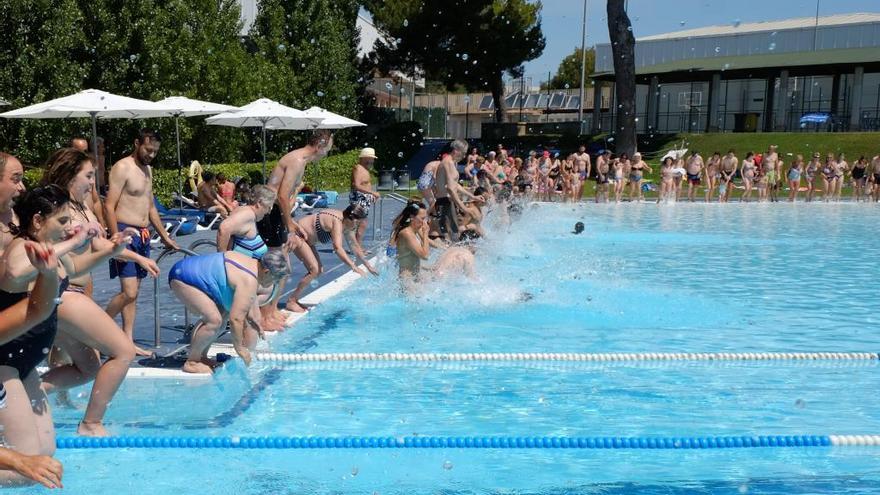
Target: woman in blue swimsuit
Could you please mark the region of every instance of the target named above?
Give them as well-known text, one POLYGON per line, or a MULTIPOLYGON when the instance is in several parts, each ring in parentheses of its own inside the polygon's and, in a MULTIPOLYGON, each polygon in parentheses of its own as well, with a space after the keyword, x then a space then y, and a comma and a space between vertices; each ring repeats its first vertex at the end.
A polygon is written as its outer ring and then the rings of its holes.
POLYGON ((176 263, 169 272, 169 284, 172 290, 188 309, 202 317, 194 332, 188 356, 182 370, 191 373, 211 373, 217 363, 206 356, 210 346, 226 328, 226 320, 230 323, 234 349, 246 364, 250 364, 251 357, 250 352, 262 331, 259 322, 260 316, 256 302, 258 287, 271 285, 286 278, 290 272, 287 256, 279 249, 270 249, 258 260, 249 255, 233 251, 186 257, 176 263))

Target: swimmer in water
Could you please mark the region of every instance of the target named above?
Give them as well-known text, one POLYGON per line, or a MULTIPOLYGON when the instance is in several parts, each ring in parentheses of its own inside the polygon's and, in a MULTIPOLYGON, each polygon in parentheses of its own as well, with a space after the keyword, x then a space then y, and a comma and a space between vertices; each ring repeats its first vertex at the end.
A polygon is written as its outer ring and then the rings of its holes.
POLYGON ((578 235, 582 233, 583 232, 585 227, 583 222, 577 222, 574 227, 574 231, 571 233, 578 235))

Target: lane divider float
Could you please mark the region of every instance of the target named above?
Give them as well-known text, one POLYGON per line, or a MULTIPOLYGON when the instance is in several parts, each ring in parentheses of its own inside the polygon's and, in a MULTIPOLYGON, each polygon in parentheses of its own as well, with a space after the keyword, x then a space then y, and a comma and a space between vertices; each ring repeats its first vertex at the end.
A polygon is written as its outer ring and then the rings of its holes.
POLYGON ((760 435, 756 436, 722 436, 676 437, 657 436, 627 437, 489 436, 419 436, 391 437, 375 436, 317 437, 308 436, 292 437, 279 436, 167 437, 61 437, 56 440, 58 449, 157 449, 409 449, 636 449, 659 450, 755 448, 782 448, 872 446, 880 446, 880 435, 760 435))
POLYGON ((880 354, 873 352, 721 352, 699 353, 644 352, 640 353, 285 353, 257 352, 253 354, 255 361, 272 362, 342 362, 365 361, 404 362, 450 362, 527 361, 600 362, 690 361, 880 361, 880 354))

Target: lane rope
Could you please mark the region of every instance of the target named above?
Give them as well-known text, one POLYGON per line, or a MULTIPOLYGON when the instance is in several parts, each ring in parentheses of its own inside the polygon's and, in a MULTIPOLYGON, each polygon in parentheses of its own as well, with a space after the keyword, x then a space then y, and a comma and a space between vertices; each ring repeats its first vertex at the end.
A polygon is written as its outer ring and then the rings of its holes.
POLYGON ((601 436, 593 437, 525 436, 415 436, 395 437, 391 436, 301 437, 270 436, 254 437, 227 436, 221 437, 105 437, 101 438, 85 437, 61 437, 56 440, 58 449, 118 449, 122 448, 153 449, 157 448, 186 449, 436 449, 642 449, 656 450, 697 449, 765 448, 880 446, 880 435, 761 435, 757 436, 723 436, 677 437, 656 436, 622 437, 601 436))
POLYGON ((880 354, 873 352, 722 352, 700 353, 671 353, 667 352, 653 353, 489 353, 285 353, 257 352, 252 355, 256 361, 271 362, 317 362, 350 361, 417 362, 510 361, 552 361, 575 362, 696 361, 874 361, 880 360, 880 354))

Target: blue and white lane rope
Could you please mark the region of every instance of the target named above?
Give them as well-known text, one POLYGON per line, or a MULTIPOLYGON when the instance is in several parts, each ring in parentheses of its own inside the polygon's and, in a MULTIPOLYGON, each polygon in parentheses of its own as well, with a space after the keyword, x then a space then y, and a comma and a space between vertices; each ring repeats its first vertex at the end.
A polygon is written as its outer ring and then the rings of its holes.
POLYGON ((57 439, 57 448, 62 449, 170 448, 179 449, 428 449, 462 448, 467 449, 714 449, 747 448, 784 448, 850 446, 880 446, 880 435, 793 435, 782 436, 763 435, 759 436, 657 437, 569 437, 513 436, 443 436, 387 437, 358 436, 352 437, 240 437, 236 436, 218 437, 63 437, 57 439))
POLYGON ((876 361, 880 360, 880 354, 873 352, 723 352, 701 353, 528 353, 283 353, 257 352, 253 354, 255 361, 274 362, 319 362, 342 361, 430 362, 495 361, 554 361, 577 362, 631 362, 662 361, 825 361, 831 360, 840 361, 876 361))

